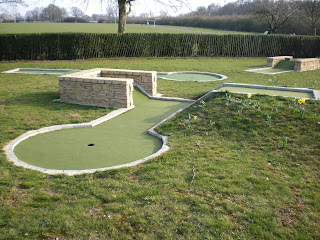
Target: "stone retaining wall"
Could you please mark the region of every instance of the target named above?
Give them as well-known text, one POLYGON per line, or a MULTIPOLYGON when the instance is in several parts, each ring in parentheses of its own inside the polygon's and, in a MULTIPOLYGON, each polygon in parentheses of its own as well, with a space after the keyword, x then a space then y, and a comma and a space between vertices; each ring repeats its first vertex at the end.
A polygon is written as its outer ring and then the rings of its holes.
POLYGON ((103 68, 105 69, 101 69, 101 77, 123 78, 129 78, 135 80, 133 81, 137 83, 151 96, 156 96, 157 92, 157 72, 155 71, 147 71, 133 70, 113 69, 107 69, 103 68))
POLYGON ((277 56, 273 57, 268 57, 267 60, 267 65, 265 66, 270 67, 275 67, 280 61, 288 59, 292 60, 293 58, 293 56, 277 56))
POLYGON ((94 69, 90 70, 87 70, 72 74, 65 75, 58 77, 59 83, 60 101, 77 104, 94 106, 107 107, 115 107, 128 108, 133 106, 133 79, 125 78, 115 78, 101 77, 101 69, 94 69))
POLYGON ((316 70, 320 68, 320 59, 314 58, 307 58, 303 59, 295 59, 295 63, 294 70, 299 72, 311 70, 316 70))

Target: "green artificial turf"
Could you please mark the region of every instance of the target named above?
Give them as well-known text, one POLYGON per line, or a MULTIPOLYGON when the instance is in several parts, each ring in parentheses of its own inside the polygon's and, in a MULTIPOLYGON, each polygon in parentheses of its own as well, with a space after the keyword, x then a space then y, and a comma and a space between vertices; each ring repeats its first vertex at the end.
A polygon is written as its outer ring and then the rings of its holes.
POLYGON ((274 68, 274 69, 283 70, 294 70, 295 63, 296 62, 292 60, 292 61, 283 60, 279 62, 274 68))
POLYGON ((213 75, 197 73, 174 73, 170 74, 158 74, 158 77, 162 77, 166 79, 178 81, 215 81, 221 79, 222 77, 217 75, 213 75))
POLYGON ((289 71, 293 71, 294 69, 295 62, 293 61, 281 60, 276 66, 272 68, 266 68, 250 69, 250 72, 260 73, 267 74, 274 74, 283 73, 289 71))
POLYGON ((79 71, 80 70, 72 70, 54 69, 20 69, 11 73, 24 74, 44 74, 61 75, 75 73, 79 71))
POLYGON ((76 128, 50 132, 41 134, 30 138, 17 145, 15 149, 15 154, 19 159, 32 165, 50 169, 71 170, 77 170, 109 167, 129 163, 146 157, 154 153, 160 149, 162 145, 162 140, 147 133, 148 129, 181 108, 185 108, 189 103, 169 101, 151 100, 140 92, 136 90, 134 92, 134 109, 108 121, 91 128, 76 128))
POLYGON ((249 88, 243 87, 235 87, 230 86, 226 87, 223 87, 218 90, 221 91, 227 91, 237 93, 254 94, 258 94, 274 96, 292 97, 295 98, 307 98, 312 99, 313 97, 312 93, 307 92, 291 91, 274 90, 266 89, 249 88))

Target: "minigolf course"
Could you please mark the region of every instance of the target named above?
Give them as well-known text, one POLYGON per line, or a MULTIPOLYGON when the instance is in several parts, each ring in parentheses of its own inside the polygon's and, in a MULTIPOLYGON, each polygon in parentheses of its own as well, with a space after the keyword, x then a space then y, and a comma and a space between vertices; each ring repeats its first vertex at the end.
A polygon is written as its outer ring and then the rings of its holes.
POLYGON ((147 130, 181 108, 185 108, 190 103, 186 102, 168 101, 163 101, 150 99, 138 90, 134 90, 134 100, 135 108, 117 117, 91 128, 75 128, 49 132, 37 135, 29 138, 21 142, 14 148, 14 152, 18 158, 22 161, 32 165, 47 169, 70 170, 95 169, 115 166, 132 162, 148 156, 158 151, 162 145, 162 141, 158 138, 149 134, 147 130))
MULTIPOLYGON (((158 134, 153 130, 159 123, 189 106, 208 97, 217 92, 224 91, 246 94, 259 94, 320 100, 320 94, 318 90, 302 88, 292 88, 249 84, 229 83, 224 83, 206 94, 196 101, 192 100, 161 97, 157 92, 157 72, 153 71, 96 68, 67 74, 58 77, 59 83, 60 101, 71 103, 94 106, 120 108, 105 116, 89 123, 53 126, 27 132, 9 143, 4 149, 8 159, 17 165, 51 174, 65 174, 72 175, 119 168, 137 165, 163 153, 168 150, 167 137, 158 134)), ((276 64, 279 68, 291 66, 291 60, 280 60, 276 64)), ((192 78, 197 77, 201 79, 204 74, 193 73, 192 78)))

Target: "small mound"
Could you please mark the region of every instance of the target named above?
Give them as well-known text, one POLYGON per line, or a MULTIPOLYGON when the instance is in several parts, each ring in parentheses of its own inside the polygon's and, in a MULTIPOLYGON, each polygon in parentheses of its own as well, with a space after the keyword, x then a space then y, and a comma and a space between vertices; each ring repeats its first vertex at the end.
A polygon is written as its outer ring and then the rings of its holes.
POLYGON ((294 70, 294 67, 295 63, 296 62, 292 61, 283 60, 279 62, 274 68, 274 69, 281 70, 294 70))

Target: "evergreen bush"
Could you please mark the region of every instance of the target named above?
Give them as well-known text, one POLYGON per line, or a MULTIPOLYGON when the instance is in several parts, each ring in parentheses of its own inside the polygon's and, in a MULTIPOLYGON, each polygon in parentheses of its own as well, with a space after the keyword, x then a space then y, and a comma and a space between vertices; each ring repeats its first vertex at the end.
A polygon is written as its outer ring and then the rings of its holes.
POLYGON ((0 34, 0 60, 41 60, 45 59, 50 60, 79 59, 119 57, 189 57, 193 56, 214 57, 264 57, 282 55, 292 55, 295 57, 315 57, 320 56, 320 37, 277 35, 216 35, 210 34, 206 35, 202 34, 160 34, 144 33, 138 34, 134 33, 128 34, 103 34, 81 33, 44 33, 40 34, 0 34))

